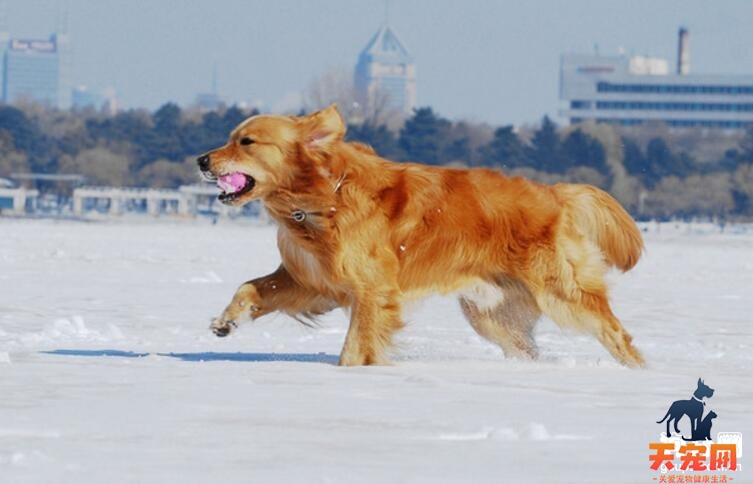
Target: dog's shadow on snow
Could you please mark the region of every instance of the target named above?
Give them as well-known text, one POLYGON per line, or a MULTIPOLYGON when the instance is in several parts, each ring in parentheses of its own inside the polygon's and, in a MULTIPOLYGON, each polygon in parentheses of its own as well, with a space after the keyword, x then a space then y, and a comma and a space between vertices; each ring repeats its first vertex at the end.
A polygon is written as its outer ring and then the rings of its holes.
POLYGON ((339 362, 339 356, 322 353, 315 353, 311 354, 301 353, 255 353, 241 352, 233 353, 211 352, 199 352, 195 353, 157 353, 161 356, 167 356, 186 361, 226 361, 249 362, 294 362, 321 363, 335 365, 339 362))
POLYGON ((239 362, 295 362, 318 363, 336 365, 339 359, 337 355, 322 353, 307 354, 303 353, 260 353, 238 352, 233 353, 219 352, 163 353, 146 353, 109 349, 90 350, 86 349, 55 349, 57 350, 42 351, 41 353, 66 356, 93 357, 110 357, 139 358, 153 355, 165 357, 170 357, 191 362, 228 361, 239 362))

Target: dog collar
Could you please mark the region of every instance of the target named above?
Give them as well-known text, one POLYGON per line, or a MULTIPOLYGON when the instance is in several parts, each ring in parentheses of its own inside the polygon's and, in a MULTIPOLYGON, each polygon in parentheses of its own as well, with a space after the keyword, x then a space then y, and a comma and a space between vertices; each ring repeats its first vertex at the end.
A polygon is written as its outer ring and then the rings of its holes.
MULTIPOLYGON (((298 223, 303 223, 309 215, 317 216, 321 216, 324 214, 321 212, 307 212, 300 209, 295 209, 290 214, 290 218, 294 221, 298 223)), ((334 206, 329 208, 329 213, 331 217, 337 210, 334 206)))
POLYGON ((692 398, 701 403, 705 406, 705 403, 701 400, 699 399, 694 395, 693 394, 692 398))

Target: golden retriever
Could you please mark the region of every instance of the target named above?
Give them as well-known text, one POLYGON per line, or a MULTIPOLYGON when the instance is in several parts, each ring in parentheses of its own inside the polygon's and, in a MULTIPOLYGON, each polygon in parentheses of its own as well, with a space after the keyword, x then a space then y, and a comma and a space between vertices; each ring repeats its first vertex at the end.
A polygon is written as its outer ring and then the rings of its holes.
POLYGON ((341 365, 384 364, 394 333, 402 327, 401 308, 405 301, 430 293, 458 293, 463 313, 478 334, 499 345, 507 356, 536 358, 533 326, 543 313, 562 326, 585 331, 595 336, 617 361, 630 367, 641 366, 645 362, 609 306, 604 276, 612 265, 625 272, 636 264, 644 248, 641 235, 633 220, 613 197, 593 186, 570 184, 546 186, 486 169, 461 169, 392 162, 379 157, 366 145, 344 141, 346 128, 336 108, 332 106, 310 115, 298 117, 262 115, 249 118, 233 130, 226 144, 197 158, 204 177, 219 182, 221 202, 237 207, 259 198, 278 225, 278 243, 282 263, 274 273, 244 283, 211 328, 219 337, 228 334, 238 323, 278 310, 296 317, 312 317, 340 306, 350 310, 350 323, 339 361, 341 365))

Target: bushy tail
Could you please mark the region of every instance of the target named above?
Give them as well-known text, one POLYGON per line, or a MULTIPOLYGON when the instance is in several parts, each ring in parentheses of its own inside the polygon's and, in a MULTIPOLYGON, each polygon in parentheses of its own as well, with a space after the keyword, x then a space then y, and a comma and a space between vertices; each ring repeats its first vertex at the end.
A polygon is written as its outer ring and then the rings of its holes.
POLYGON ((631 269, 638 261, 643 250, 643 241, 639 230, 634 221, 618 201, 607 193, 593 186, 576 184, 557 184, 554 188, 563 205, 563 214, 566 218, 564 223, 572 223, 576 225, 577 229, 596 244, 601 250, 607 262, 623 271, 631 269))

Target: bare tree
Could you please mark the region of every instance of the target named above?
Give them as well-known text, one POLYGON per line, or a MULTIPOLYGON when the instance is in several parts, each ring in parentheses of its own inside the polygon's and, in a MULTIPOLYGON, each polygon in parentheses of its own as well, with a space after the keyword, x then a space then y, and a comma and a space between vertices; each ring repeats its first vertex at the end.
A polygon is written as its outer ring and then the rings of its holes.
POLYGON ((357 105, 356 94, 353 84, 353 77, 352 72, 344 68, 330 68, 321 75, 311 81, 302 96, 304 107, 307 111, 312 111, 321 109, 331 104, 336 103, 343 115, 347 117, 355 105, 357 105))
POLYGON ((28 158, 25 153, 14 151, 0 156, 0 177, 7 177, 14 173, 24 173, 29 171, 28 158))
POLYGON ((103 147, 98 147, 82 151, 74 157, 64 156, 59 159, 59 169, 61 173, 72 173, 84 175, 89 183, 98 185, 121 186, 127 186, 132 183, 130 158, 124 155, 115 153, 103 147))
POLYGON ((16 151, 12 137, 6 130, 0 130, 0 177, 6 177, 13 173, 21 173, 29 171, 28 158, 27 153, 16 151))
POLYGON ((181 185, 194 183, 198 180, 198 176, 195 161, 193 157, 188 157, 181 163, 172 162, 164 159, 156 161, 142 168, 137 175, 137 181, 139 185, 146 186, 152 188, 177 188, 181 185))
POLYGON ((733 208, 734 204, 731 194, 732 183, 728 173, 717 173, 703 176, 693 175, 683 179, 673 176, 663 178, 653 191, 649 192, 646 198, 646 214, 656 217, 665 217, 676 215, 711 218, 724 216, 733 208))
POLYGON ((377 87, 370 90, 367 96, 359 95, 355 87, 353 72, 349 69, 340 67, 338 68, 331 68, 312 80, 302 95, 303 108, 308 111, 318 110, 335 103, 346 121, 354 124, 369 123, 375 126, 385 124, 391 129, 398 130, 404 120, 403 114, 390 107, 390 101, 388 92, 377 87))

